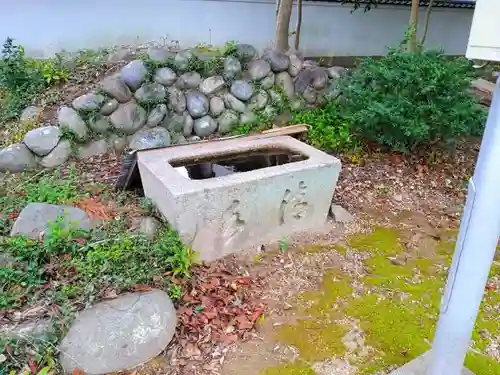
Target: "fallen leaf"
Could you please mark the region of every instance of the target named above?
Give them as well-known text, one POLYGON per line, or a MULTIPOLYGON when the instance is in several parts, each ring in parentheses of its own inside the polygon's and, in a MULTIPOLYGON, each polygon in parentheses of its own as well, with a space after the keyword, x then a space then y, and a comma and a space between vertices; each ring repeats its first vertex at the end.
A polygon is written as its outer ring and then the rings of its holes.
POLYGON ((217 317, 218 315, 217 311, 215 308, 211 310, 205 310, 204 309, 203 314, 207 319, 211 320, 217 317))
POLYGON ((144 292, 151 291, 152 289, 152 287, 148 285, 144 284, 138 284, 134 285, 130 288, 135 292, 144 292))
POLYGON ((103 204, 98 197, 87 197, 74 204, 77 208, 78 207, 87 213, 91 219, 107 220, 111 220, 113 216, 113 211, 112 213, 110 207, 103 204))
POLYGON ((72 371, 72 375, 85 375, 85 373, 81 370, 76 368, 72 371))
POLYGON ((28 362, 28 366, 30 370, 31 374, 37 375, 38 370, 37 366, 33 359, 29 359, 28 362))
POLYGON ((251 279, 247 277, 242 277, 244 278, 238 278, 236 281, 240 284, 245 285, 249 285, 251 281, 251 279))
POLYGON ((263 310, 256 310, 252 315, 251 321, 253 322, 257 321, 258 318, 263 314, 263 310))
POLYGON ((194 312, 192 307, 188 307, 182 306, 178 309, 179 314, 184 314, 188 316, 192 316, 194 312))
POLYGON ((73 240, 81 245, 85 245, 87 242, 88 241, 84 238, 79 237, 77 238, 76 238, 73 240))
POLYGON ((238 324, 239 329, 248 330, 253 328, 253 323, 243 314, 236 317, 236 322, 237 320, 238 324))
POLYGON ((222 335, 221 336, 221 341, 226 344, 228 344, 236 342, 238 340, 238 336, 235 334, 224 334, 222 335))
POLYGON ((113 299, 117 297, 118 295, 115 289, 106 289, 104 293, 102 298, 105 299, 113 299))
POLYGON ((183 353, 185 358, 197 357, 201 356, 201 351, 197 345, 193 343, 188 343, 185 348, 183 353))

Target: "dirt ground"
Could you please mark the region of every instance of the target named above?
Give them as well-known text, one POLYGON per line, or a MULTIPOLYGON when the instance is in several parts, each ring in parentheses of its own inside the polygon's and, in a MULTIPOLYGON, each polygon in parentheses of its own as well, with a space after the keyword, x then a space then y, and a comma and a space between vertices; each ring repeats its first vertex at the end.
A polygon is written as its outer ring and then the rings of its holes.
MULTIPOLYGON (((401 298, 410 300, 413 296, 411 286, 414 282, 404 279, 410 286, 409 291, 379 287, 377 278, 393 283, 402 279, 410 272, 417 270, 409 279, 422 278, 414 285, 429 283, 434 302, 442 293, 465 197, 467 181, 472 174, 479 145, 475 142, 469 142, 452 156, 434 155, 432 159, 409 159, 400 155, 376 154, 367 155, 354 163, 347 157, 343 157, 343 168, 333 202, 343 205, 354 216, 354 220, 346 225, 329 220, 321 232, 298 234, 285 242, 263 245, 218 261, 233 273, 256 281, 249 297, 265 306, 265 310, 254 331, 245 335, 243 339, 231 345, 211 346, 187 360, 171 359, 180 351, 175 341, 163 356, 138 370, 138 374, 178 373, 182 374, 267 375, 281 374, 326 375, 385 374, 411 359, 430 346, 434 327, 438 317, 436 305, 429 314, 430 326, 421 326, 426 333, 407 348, 398 348, 396 355, 392 356, 393 347, 373 347, 375 333, 362 320, 339 311, 348 311, 357 298, 370 297, 369 293, 377 293, 379 299, 401 298), (319 315, 314 315, 315 307, 330 303, 328 294, 323 285, 349 278, 349 296, 336 299, 319 315), (370 260, 385 245, 402 250, 387 249, 383 254, 390 268, 388 275, 371 266, 370 260), (386 228, 389 239, 375 239, 380 243, 375 246, 358 237, 375 233, 378 228, 386 228), (323 336, 308 328, 311 324, 324 331, 343 327, 337 338, 323 336), (419 269, 416 265, 430 263, 436 270, 428 274, 424 266, 419 269), (341 348, 338 355, 328 356, 336 351, 331 345, 339 340, 341 348), (376 287, 368 286, 368 280, 375 280, 376 287), (442 254, 443 243, 446 248, 446 255, 442 254), (298 330, 305 325, 305 333, 298 330), (284 332, 293 332, 288 337, 284 332), (435 279, 436 285, 430 284, 435 279)), ((499 324, 498 319, 484 320, 493 324, 480 335, 487 341, 472 341, 471 356, 466 364, 479 374, 500 374, 498 347, 495 337, 499 324)), ((494 273, 488 285, 493 292, 500 285, 498 274, 494 273)), ((496 299, 484 308, 498 309, 496 299)), ((424 296, 421 300, 409 301, 420 305, 428 297, 424 296)))

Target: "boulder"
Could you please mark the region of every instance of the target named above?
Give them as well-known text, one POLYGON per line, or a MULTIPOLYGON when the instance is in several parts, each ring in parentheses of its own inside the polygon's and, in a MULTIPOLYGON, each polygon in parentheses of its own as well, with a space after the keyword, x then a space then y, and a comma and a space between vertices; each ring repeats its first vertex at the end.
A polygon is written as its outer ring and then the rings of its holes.
POLYGON ((187 141, 184 135, 179 133, 173 133, 171 136, 172 140, 172 144, 183 144, 187 143, 187 141))
POLYGON ((173 87, 169 87, 167 91, 168 91, 168 102, 169 108, 179 114, 181 114, 186 110, 186 106, 187 106, 185 94, 180 89, 173 87))
POLYGON ((116 110, 119 104, 119 103, 116 99, 112 99, 103 104, 103 105, 100 110, 100 113, 105 116, 108 116, 116 110))
POLYGON ((200 84, 202 79, 200 74, 197 72, 189 72, 182 74, 176 84, 177 87, 181 89, 197 89, 200 84))
POLYGON ((62 139, 58 144, 50 153, 45 156, 39 161, 40 165, 46 168, 54 168, 59 166, 65 163, 69 158, 71 154, 71 145, 69 140, 62 139))
POLYGON ((9 324, 11 325, 6 324, 0 328, 0 335, 5 338, 9 338, 15 340, 24 340, 28 337, 35 342, 39 340, 48 340, 51 333, 52 333, 53 325, 50 319, 39 319, 39 320, 20 323, 9 324))
POLYGON ((294 85, 293 80, 291 76, 288 72, 282 72, 275 75, 275 85, 282 88, 284 92, 288 99, 292 99, 294 96, 294 85))
POLYGON ((242 80, 237 80, 232 83, 230 91, 236 98, 245 101, 249 100, 253 94, 253 88, 251 84, 242 80))
POLYGON ((74 109, 81 111, 90 111, 95 110, 100 108, 105 99, 106 98, 102 95, 94 93, 88 93, 83 95, 82 95, 73 100, 72 105, 74 109))
POLYGON ((23 235, 32 239, 38 239, 42 232, 47 232, 50 228, 50 224, 60 219, 62 227, 70 227, 75 229, 88 230, 92 229, 92 222, 88 215, 82 210, 76 207, 61 205, 56 205, 44 203, 29 203, 20 213, 13 225, 10 234, 12 236, 23 235))
POLYGON ((194 92, 189 92, 186 96, 187 109, 189 113, 194 119, 199 118, 204 116, 208 113, 209 109, 209 101, 207 97, 203 93, 196 91, 192 91, 194 92))
POLYGON ((230 132, 238 122, 239 120, 239 116, 234 112, 230 110, 227 110, 219 116, 218 121, 219 127, 218 125, 218 130, 220 134, 225 134, 230 132))
POLYGON ((153 217, 143 217, 139 225, 138 232, 143 235, 147 238, 150 239, 154 239, 161 225, 160 221, 153 217))
POLYGON ((314 89, 319 90, 324 89, 326 86, 328 81, 328 77, 327 72, 325 69, 321 68, 316 68, 316 73, 313 79, 311 84, 314 89))
POLYGON ((135 103, 130 102, 125 104, 120 104, 117 110, 114 111, 110 117, 110 120, 114 128, 126 134, 134 134, 138 130, 146 123, 147 115, 145 110, 141 107, 135 103))
POLYGON ((260 81, 260 87, 263 89, 269 89, 273 87, 275 82, 275 76, 273 72, 270 72, 265 78, 260 81))
POLYGON ((245 103, 244 103, 228 92, 227 94, 225 94, 223 99, 225 103, 225 107, 233 110, 237 112, 242 113, 246 112, 246 107, 245 103))
POLYGON ((85 159, 90 158, 95 156, 104 155, 108 150, 108 145, 105 139, 93 141, 86 145, 82 146, 78 149, 77 156, 81 159, 85 159))
POLYGON ((174 63, 177 69, 181 71, 185 71, 188 69, 190 61, 196 57, 193 54, 190 50, 188 50, 177 53, 174 59, 174 63))
POLYGON ((57 115, 58 115, 58 123, 60 128, 65 129, 69 131, 81 140, 85 140, 88 135, 88 131, 87 127, 85 123, 78 113, 72 108, 65 106, 59 108, 57 115))
POLYGON ((224 102, 220 97, 216 96, 215 96, 210 99, 210 114, 215 117, 219 116, 224 110, 225 109, 224 102))
POLYGON ((53 126, 45 126, 31 130, 26 133, 23 139, 23 143, 34 153, 39 156, 45 156, 56 147, 61 137, 61 132, 59 127, 53 126))
POLYGON ((144 62, 141 60, 134 60, 126 65, 121 69, 119 74, 124 83, 134 91, 138 89, 146 79, 148 72, 144 62))
POLYGON ((258 52, 256 48, 249 44, 237 44, 234 46, 236 58, 237 57, 242 63, 247 63, 254 59, 257 56, 258 52))
POLYGON ((237 58, 233 56, 230 56, 225 59, 224 64, 224 77, 231 79, 238 77, 242 71, 242 66, 240 62, 237 58))
POLYGON ((241 114, 240 117, 239 123, 244 125, 246 124, 250 124, 255 122, 257 118, 254 112, 249 111, 241 114))
POLYGON ((111 97, 115 98, 118 102, 123 103, 128 102, 132 98, 132 94, 129 88, 121 78, 117 75, 113 75, 106 78, 102 81, 101 86, 102 90, 111 97))
POLYGON ((124 61, 128 61, 133 58, 134 54, 136 53, 129 48, 125 47, 114 51, 108 55, 107 61, 110 63, 115 63, 124 61))
POLYGON ((157 290, 147 292, 122 295, 115 299, 102 301, 91 308, 81 312, 60 344, 60 362, 65 373, 72 373, 77 370, 89 375, 119 372, 141 365, 160 354, 170 342, 174 334, 176 325, 176 311, 171 301, 165 292, 157 290))
POLYGON ((168 146, 171 142, 171 138, 169 132, 165 128, 161 127, 156 127, 154 128, 141 130, 134 134, 130 140, 129 147, 134 150, 140 150, 168 146))
POLYGON ((22 122, 37 121, 43 109, 39 107, 35 106, 29 106, 23 110, 20 116, 20 121, 22 122))
POLYGON ((293 77, 297 76, 301 70, 303 66, 303 62, 301 58, 295 54, 291 54, 293 55, 290 55, 290 64, 288 68, 288 73, 293 77))
POLYGON ((249 64, 248 71, 250 75, 252 80, 257 81, 259 81, 265 78, 271 71, 271 67, 269 63, 267 61, 263 60, 254 60, 249 64))
POLYGON ((206 137, 216 132, 218 124, 217 123, 211 116, 207 115, 202 117, 195 120, 194 121, 194 133, 200 137, 206 137))
POLYGON ((225 82, 222 76, 214 76, 205 79, 200 86, 200 92, 206 95, 211 95, 221 90, 225 87, 225 82))
POLYGON ((194 125, 194 119, 186 112, 184 115, 185 120, 183 130, 183 135, 186 137, 188 137, 192 136, 194 125))
POLYGON ((165 86, 170 86, 174 84, 176 82, 177 78, 177 74, 171 69, 167 67, 163 67, 156 70, 153 80, 156 82, 161 84, 165 86))
POLYGON ((147 119, 146 126, 150 128, 158 126, 160 124, 167 114, 168 110, 167 109, 167 105, 165 104, 160 104, 153 108, 149 115, 147 119))
POLYGON ((269 63, 273 72, 277 73, 288 70, 290 63, 290 58, 287 54, 280 52, 276 50, 270 50, 263 55, 263 59, 269 63))
POLYGON ((264 108, 267 104, 269 99, 269 97, 266 91, 264 90, 260 90, 251 98, 250 105, 250 109, 253 110, 260 110, 264 108))
POLYGON ((316 92, 311 86, 307 86, 303 93, 302 92, 302 96, 307 103, 310 104, 314 104, 316 101, 316 92))
POLYGON ((110 134, 107 141, 108 145, 109 148, 114 150, 119 153, 123 151, 127 146, 127 138, 125 137, 121 137, 115 134, 110 134))
POLYGON ((162 127, 166 128, 170 133, 179 133, 183 132, 186 120, 186 116, 190 116, 186 112, 181 115, 174 113, 170 116, 166 117, 163 122, 162 127))
POLYGON ((327 69, 328 77, 332 79, 333 79, 339 78, 346 73, 347 69, 343 67, 337 66, 333 66, 327 69))
POLYGON ((153 104, 160 103, 165 101, 167 92, 164 86, 156 82, 150 84, 146 84, 138 88, 134 95, 139 103, 149 104, 153 104))
POLYGON ((160 62, 165 62, 174 57, 175 53, 168 50, 167 48, 163 47, 149 47, 147 51, 148 58, 152 61, 162 63, 160 62))
POLYGON ((95 132, 103 134, 108 132, 111 126, 110 121, 109 123, 108 117, 101 115, 97 115, 90 119, 89 118, 88 124, 89 128, 93 130, 95 132))
POLYGON ((0 172, 10 172, 17 173, 36 168, 37 165, 35 157, 26 145, 22 144, 13 144, 5 148, 0 149, 0 172))

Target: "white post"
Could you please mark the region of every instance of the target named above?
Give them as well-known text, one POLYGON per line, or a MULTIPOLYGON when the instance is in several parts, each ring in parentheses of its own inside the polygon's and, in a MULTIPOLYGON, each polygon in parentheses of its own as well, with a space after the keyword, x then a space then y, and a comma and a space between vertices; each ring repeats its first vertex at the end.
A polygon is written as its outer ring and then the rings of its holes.
POLYGON ((432 349, 432 362, 427 375, 461 375, 463 364, 479 309, 494 256, 500 232, 500 77, 496 84, 486 126, 474 175, 470 180, 467 199, 445 292, 441 307, 441 313, 432 349))

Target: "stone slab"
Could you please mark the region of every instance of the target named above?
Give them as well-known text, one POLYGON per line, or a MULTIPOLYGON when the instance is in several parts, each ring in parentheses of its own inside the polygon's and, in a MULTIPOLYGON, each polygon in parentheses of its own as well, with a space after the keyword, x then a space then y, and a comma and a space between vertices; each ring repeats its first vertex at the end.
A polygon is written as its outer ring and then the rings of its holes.
POLYGON ((264 139, 231 139, 215 142, 183 145, 172 148, 138 151, 137 159, 145 195, 153 201, 172 227, 178 231, 182 240, 200 254, 200 259, 208 261, 218 259, 228 254, 267 242, 281 239, 294 233, 322 228, 326 221, 341 167, 340 160, 288 136, 278 136, 264 139), (177 167, 183 162, 256 151, 261 151, 272 148, 285 149, 307 156, 306 160, 202 180, 191 180, 174 169, 171 164, 177 167))
POLYGON ((167 346, 174 334, 176 325, 176 311, 171 301, 166 293, 160 290, 153 290, 149 292, 124 294, 115 299, 101 302, 89 309, 83 311, 70 328, 60 345, 60 361, 65 373, 72 373, 77 368, 87 375, 113 373, 129 369, 140 365, 155 357, 167 346))
POLYGON ((62 220, 61 225, 75 229, 90 230, 92 227, 92 222, 88 215, 82 210, 75 207, 63 205, 57 205, 42 203, 30 203, 23 209, 14 223, 10 234, 11 236, 24 235, 30 238, 35 239, 39 238, 40 233, 45 232, 50 229, 50 224, 57 221, 60 217, 62 220))
MULTIPOLYGON (((431 363, 432 357, 431 351, 428 351, 400 368, 390 373, 389 375, 428 375, 429 368, 431 363)), ((464 367, 462 371, 461 375, 475 375, 472 372, 464 367)))

